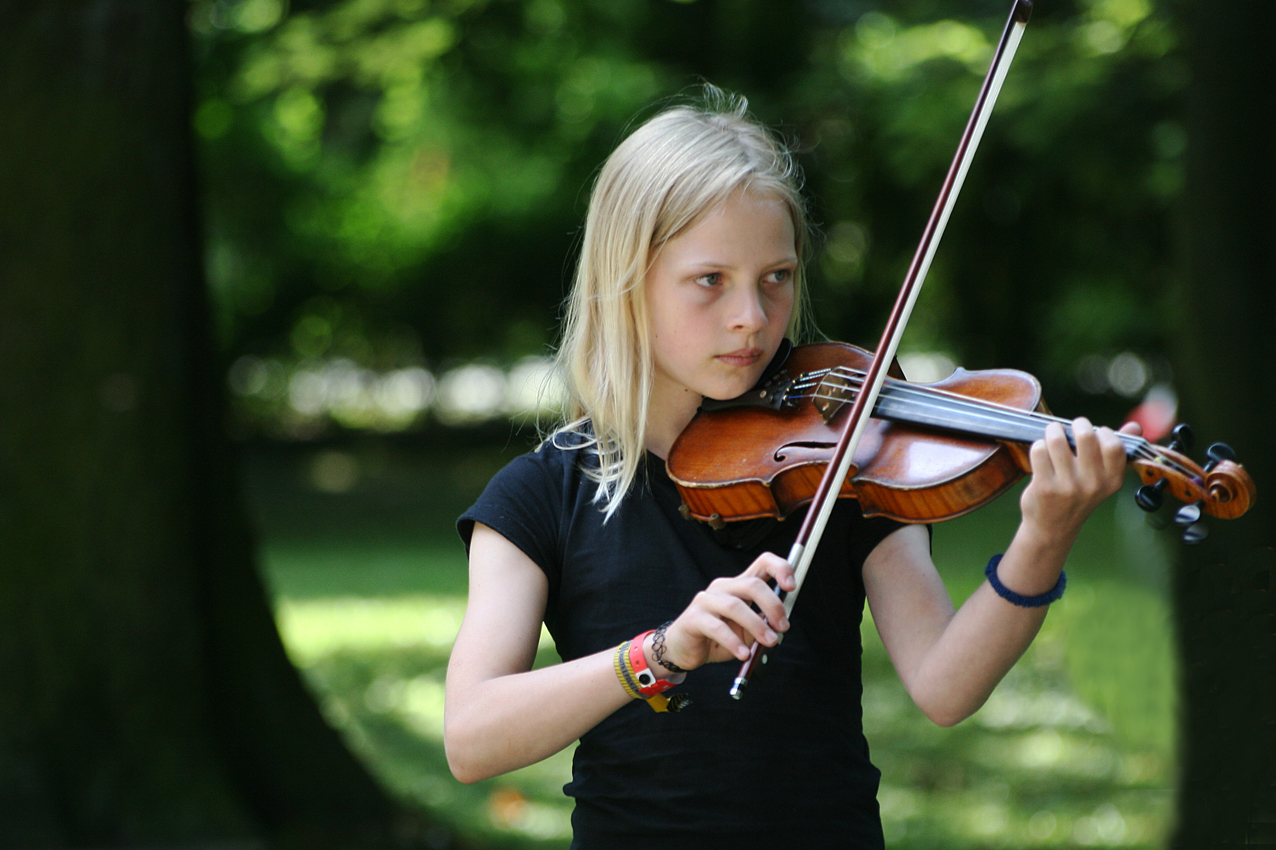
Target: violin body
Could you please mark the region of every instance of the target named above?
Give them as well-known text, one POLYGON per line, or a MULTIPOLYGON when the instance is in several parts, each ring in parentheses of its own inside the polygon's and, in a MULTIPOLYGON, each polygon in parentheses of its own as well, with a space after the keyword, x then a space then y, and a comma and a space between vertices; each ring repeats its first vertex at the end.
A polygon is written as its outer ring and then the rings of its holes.
MULTIPOLYGON (((1031 471, 1027 448, 1055 418, 1045 409, 1040 383, 1028 373, 1008 369, 969 371, 960 368, 946 379, 929 384, 909 383, 893 368, 857 448, 838 496, 856 498, 865 516, 884 516, 905 522, 935 522, 964 515, 990 502, 1031 471)), ((813 498, 843 427, 842 420, 873 354, 850 344, 828 342, 795 347, 779 372, 739 400, 707 403, 672 445, 666 469, 683 496, 685 514, 712 524, 769 516, 783 518, 813 498)), ((1209 514, 1229 519, 1242 514, 1255 498, 1255 487, 1240 465, 1224 459, 1203 470, 1182 454, 1124 434, 1128 455, 1146 485, 1155 486, 1209 514)))
MULTIPOLYGON (((743 406, 698 414, 674 443, 667 462, 668 474, 679 488, 690 515, 708 522, 786 515, 812 499, 841 430, 836 416, 829 422, 813 400, 806 400, 775 410, 762 406, 743 406)), ((953 518, 975 510, 1009 488, 1029 470, 1024 446, 936 431, 921 434, 912 426, 875 417, 867 426, 840 495, 857 499, 865 516, 885 516, 905 522, 928 522, 953 518)), ((1012 370, 967 371, 959 368, 951 377, 930 386, 1030 411, 1041 406, 1041 385, 1032 375, 1012 370)), ((800 375, 840 366, 866 370, 873 354, 850 344, 829 342, 796 347, 784 367, 789 374, 800 375)), ((896 367, 891 376, 902 377, 896 367)))

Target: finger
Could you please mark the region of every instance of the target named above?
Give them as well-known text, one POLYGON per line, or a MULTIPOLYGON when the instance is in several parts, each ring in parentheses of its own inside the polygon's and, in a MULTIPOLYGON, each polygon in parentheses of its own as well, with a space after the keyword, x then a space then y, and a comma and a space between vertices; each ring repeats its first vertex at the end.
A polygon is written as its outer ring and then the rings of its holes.
MULTIPOLYGON (((690 619, 689 626, 699 638, 719 647, 729 654, 742 660, 748 657, 750 650, 749 644, 755 641, 770 646, 778 642, 778 635, 754 612, 734 597, 722 606, 714 605, 711 600, 701 604, 690 619), (755 624, 756 632, 742 624, 741 620, 755 624)), ((708 654, 713 657, 714 653, 711 647, 708 654)))
POLYGON ((1045 481, 1051 479, 1055 473, 1046 441, 1043 437, 1033 442, 1029 449, 1030 467, 1034 479, 1045 481))
POLYGON ((786 629, 783 604, 773 590, 757 577, 741 577, 734 579, 717 580, 693 600, 698 608, 738 628, 740 632, 749 634, 759 641, 770 645, 778 640, 775 629, 786 629))
MULTIPOLYGON (((747 636, 749 632, 737 631, 728 621, 716 616, 710 616, 698 622, 702 636, 706 639, 722 648, 731 655, 740 660, 748 659, 751 647, 742 635, 747 636)), ((758 640, 757 636, 752 636, 751 640, 758 640)))
POLYGON ((1099 475, 1104 467, 1104 457, 1098 433, 1090 421, 1084 417, 1079 417, 1073 421, 1072 429, 1075 448, 1075 465, 1080 477, 1090 478, 1099 475))
MULTIPOLYGON (((1071 478, 1075 477, 1077 457, 1075 442, 1077 437, 1074 423, 1071 440, 1061 424, 1057 430, 1047 430, 1046 441, 1056 475, 1061 478, 1071 478)), ((1088 425, 1087 421, 1078 419, 1088 425)))
MULTIPOLYGON (((758 613, 764 624, 777 631, 785 631, 789 628, 784 603, 778 592, 760 579, 752 579, 740 590, 742 599, 756 607, 758 613)), ((793 590, 792 585, 786 590, 793 590)))
MULTIPOLYGON (((733 587, 735 596, 748 614, 757 617, 758 623, 748 617, 736 618, 737 622, 760 639, 769 630, 785 631, 789 627, 783 601, 775 590, 759 578, 746 578, 740 580, 740 584, 733 587)), ((733 613, 738 609, 731 605, 733 613)))
POLYGON ((1042 439, 1035 442, 1030 453, 1033 464, 1033 476, 1043 476, 1048 480, 1064 476, 1074 461, 1072 450, 1062 425, 1053 421, 1046 428, 1042 439))
POLYGON ((1142 436, 1143 430, 1140 424, 1134 421, 1128 421, 1121 426, 1119 430, 1120 433, 1137 436, 1142 436))
POLYGON ((777 554, 768 552, 759 556, 742 575, 761 577, 765 580, 769 579, 775 581, 780 588, 786 591, 793 590, 796 586, 795 573, 788 561, 777 554))
POLYGON ((1097 432, 1101 450, 1104 473, 1111 479, 1111 490, 1119 489, 1128 461, 1125 444, 1121 437, 1121 433, 1126 433, 1123 427, 1122 432, 1114 432, 1107 428, 1100 428, 1097 432))

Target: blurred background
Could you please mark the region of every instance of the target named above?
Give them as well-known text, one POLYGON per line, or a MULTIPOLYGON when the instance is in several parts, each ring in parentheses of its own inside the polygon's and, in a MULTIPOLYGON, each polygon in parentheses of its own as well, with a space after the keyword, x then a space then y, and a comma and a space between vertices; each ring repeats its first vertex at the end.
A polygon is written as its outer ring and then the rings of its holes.
MULTIPOLYGON (((703 78, 748 97, 756 113, 800 147, 823 248, 811 268, 815 318, 830 338, 875 344, 982 81, 1008 11, 1005 3, 558 2, 425 4, 393 0, 311 4, 274 0, 193 4, 199 75, 195 120, 207 184, 207 266, 237 437, 258 447, 250 467, 285 639, 337 718, 394 788, 472 827, 561 846, 569 834, 566 758, 470 789, 451 782, 438 755, 443 661, 463 607, 464 579, 449 522, 510 451, 530 447, 538 402, 553 402, 544 378, 593 173, 630 126, 703 78), (458 458, 459 432, 479 429, 494 439, 458 458), (355 516, 373 504, 379 519, 372 534, 355 516)), ((1147 2, 1117 0, 1037 9, 903 347, 905 370, 916 379, 944 378, 957 362, 971 368, 1013 365, 1041 376, 1055 409, 1115 424, 1148 396, 1173 398, 1165 324, 1146 319, 1173 311, 1170 209, 1182 190, 1185 131, 1176 111, 1187 77, 1174 24, 1147 2)), ((1093 620, 1064 641, 1062 616, 991 707, 958 732, 934 733, 902 694, 876 646, 869 733, 887 775, 883 800, 892 846, 978 846, 995 839, 1154 847, 1168 834, 1172 786, 1172 689, 1163 564, 1142 542, 1137 564, 1110 550, 1083 567, 1066 618, 1093 620), (1129 668, 1081 674, 1082 697, 1068 670, 1101 667, 1115 628, 1128 632, 1129 668), (1100 695, 1133 684, 1128 706, 1100 695), (1130 606, 1138 624, 1101 616, 1130 606)), ((959 554, 938 543, 959 599, 977 583, 983 559, 1013 531, 1013 496, 1005 526, 979 516, 959 554)), ((1136 535, 1113 516, 1095 539, 1136 535)))
MULTIPOLYGON (((627 129, 703 79, 745 95, 759 117, 798 143, 823 244, 812 267, 814 312, 828 337, 873 344, 909 262, 1004 23, 1005 3, 499 2, 285 2, 281 0, 192 2, 189 20, 197 50, 196 129, 206 187, 207 272, 240 435, 306 439, 336 432, 398 433, 496 420, 535 403, 539 360, 551 351, 593 173, 627 129)), ((1171 388, 1167 322, 1147 319, 1175 312, 1173 206, 1181 194, 1186 133, 1179 111, 1189 75, 1175 22, 1146 0, 1048 4, 1037 10, 926 288, 926 298, 904 347, 925 371, 1015 365, 1047 381, 1052 405, 1109 419, 1123 415, 1158 384, 1171 388)))
MULTIPOLYGON (((463 787, 449 776, 441 746, 444 666, 465 605, 465 560, 452 523, 499 467, 533 445, 555 409, 549 365, 594 171, 628 129, 706 80, 736 93, 799 150, 819 237, 809 276, 815 320, 826 337, 873 346, 911 258, 1009 11, 1003 1, 515 0, 190 0, 176 17, 155 4, 51 3, 66 14, 6 12, 21 24, 9 98, 20 107, 0 143, 8 196, 29 202, 2 220, 14 242, 41 227, 33 258, 92 248, 63 266, 11 261, 4 271, 9 403, 0 451, 15 497, 0 514, 15 564, 5 660, 20 686, 7 704, 10 838, 22 846, 147 846, 198 839, 212 846, 568 846, 570 752, 502 778, 463 787), (154 256, 168 225, 176 258, 139 270, 118 257, 154 256), (186 792, 166 787, 164 764, 205 777, 186 792), (83 35, 82 52, 47 54, 60 31, 83 35), (135 626, 100 659, 95 635, 114 634, 122 618, 135 626), (100 135, 114 152, 67 165, 100 135), (337 813, 364 831, 318 829, 337 813), (137 135, 111 133, 116 108, 137 135), (124 780, 134 767, 160 779, 124 780)), ((1271 469, 1252 429, 1273 419, 1244 389, 1271 385, 1271 257, 1261 250, 1214 278, 1199 273, 1210 244, 1193 234, 1208 192, 1193 194, 1189 139, 1211 154, 1201 60, 1237 52, 1171 0, 1067 0, 1038 4, 900 349, 910 379, 937 381, 956 368, 1020 368, 1039 377, 1052 411, 1115 426, 1133 416, 1161 440, 1184 408, 1201 416, 1202 443, 1234 438, 1243 461, 1271 469), (1225 379, 1205 369, 1218 337, 1243 337, 1225 379), (1232 331, 1200 327, 1212 310, 1244 316, 1232 331)), ((889 847, 1169 847, 1196 816, 1177 804, 1185 780, 1218 786, 1218 772, 1189 770, 1210 735, 1189 738, 1195 662, 1180 655, 1183 621, 1212 629, 1218 611, 1247 613, 1238 634, 1269 659, 1270 619, 1270 531, 1196 558, 1239 565, 1219 592, 1204 592, 1172 529, 1156 530, 1133 504, 1132 486, 1097 512, 1069 564, 1069 590, 1038 640, 981 712, 953 730, 933 728, 907 700, 871 627, 865 626, 865 729, 884 778, 880 800, 889 847), (1232 590, 1249 596, 1192 613, 1182 599, 1224 599, 1232 590)), ((1003 548, 1018 519, 1016 495, 935 530, 935 557, 957 602, 979 585, 987 556, 1003 548)), ((1266 807, 1251 761, 1270 741, 1222 760, 1242 837, 1266 807)), ((1225 726, 1228 743, 1250 733, 1252 695, 1215 680, 1213 695, 1250 719, 1225 726)), ((1224 185, 1250 214, 1246 181, 1271 186, 1270 150, 1256 149, 1265 169, 1224 185)), ((1270 232, 1270 208, 1260 206, 1255 233, 1270 232)), ((546 637, 538 664, 556 660, 546 637)))

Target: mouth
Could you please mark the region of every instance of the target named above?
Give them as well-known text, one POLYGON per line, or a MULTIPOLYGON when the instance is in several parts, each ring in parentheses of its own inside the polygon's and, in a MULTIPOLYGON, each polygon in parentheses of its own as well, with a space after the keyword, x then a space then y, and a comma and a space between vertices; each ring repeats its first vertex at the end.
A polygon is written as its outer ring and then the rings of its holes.
POLYGON ((762 357, 763 353, 762 349, 758 348, 743 348, 735 351, 724 354, 718 355, 716 359, 730 366, 743 367, 754 365, 762 357))

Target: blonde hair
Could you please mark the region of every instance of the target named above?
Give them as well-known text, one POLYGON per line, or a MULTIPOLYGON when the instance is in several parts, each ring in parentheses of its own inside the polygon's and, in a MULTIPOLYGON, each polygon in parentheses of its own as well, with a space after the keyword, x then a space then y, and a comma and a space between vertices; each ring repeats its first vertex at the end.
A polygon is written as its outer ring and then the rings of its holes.
MULTIPOLYGON (((657 114, 628 136, 603 164, 592 191, 573 288, 568 300, 557 366, 566 391, 562 424, 552 435, 578 434, 597 457, 597 466, 586 465, 587 475, 599 484, 593 500, 601 502, 609 519, 633 484, 644 456, 648 401, 653 381, 653 359, 644 291, 646 271, 657 250, 740 189, 775 196, 786 204, 792 218, 796 252, 801 261, 809 241, 800 170, 785 145, 747 113, 747 100, 706 85, 703 106, 678 106, 657 114)), ((800 333, 806 311, 804 275, 800 264, 794 276, 794 307, 788 330, 790 338, 800 333)))

